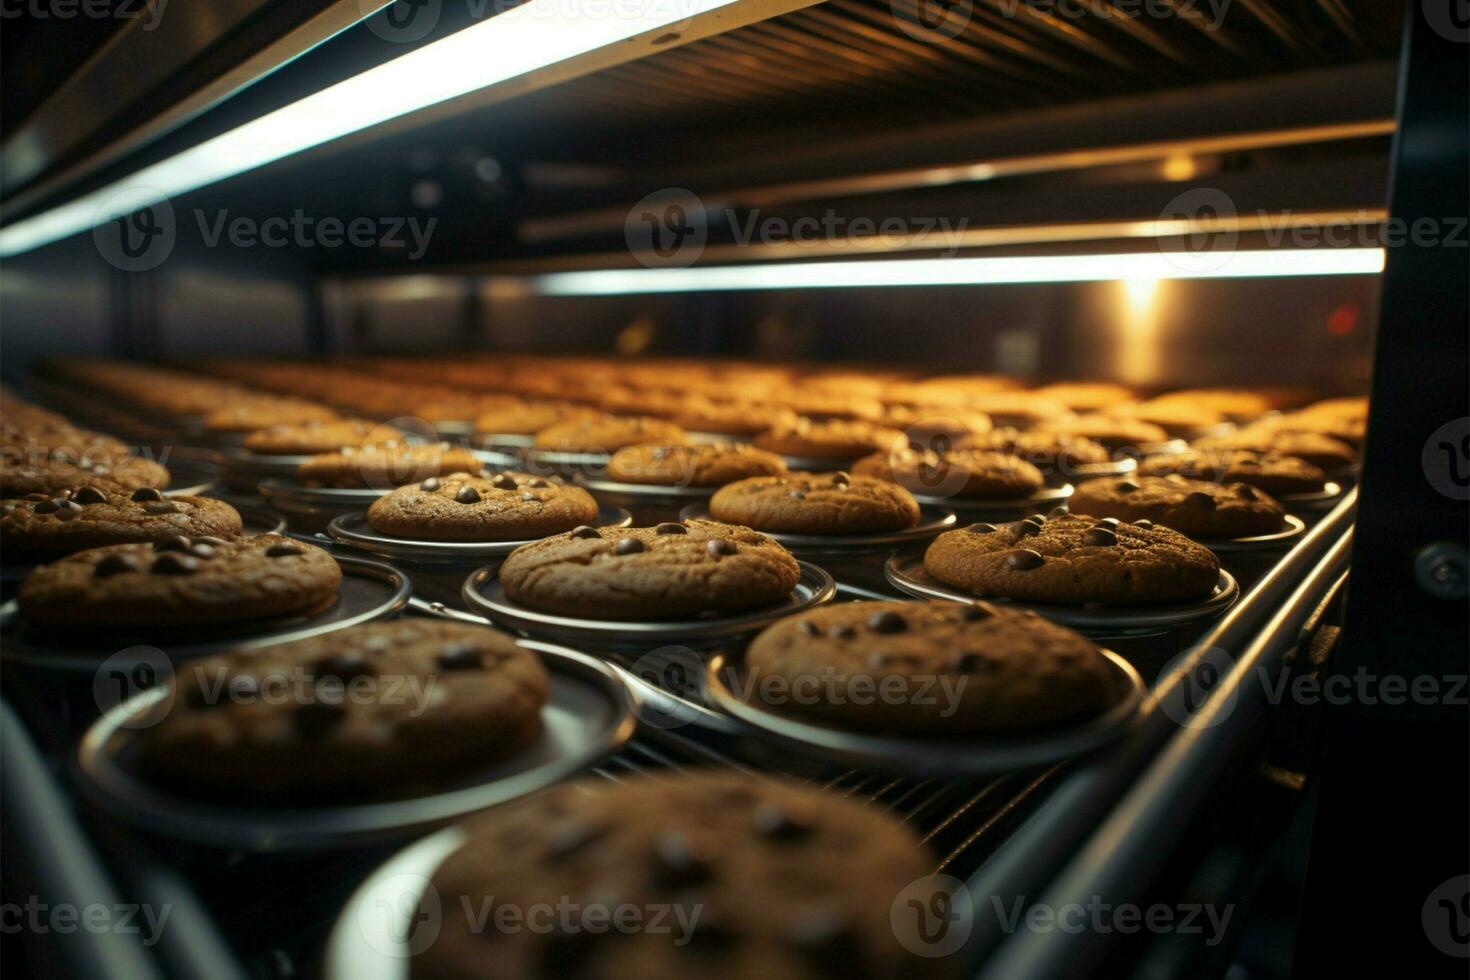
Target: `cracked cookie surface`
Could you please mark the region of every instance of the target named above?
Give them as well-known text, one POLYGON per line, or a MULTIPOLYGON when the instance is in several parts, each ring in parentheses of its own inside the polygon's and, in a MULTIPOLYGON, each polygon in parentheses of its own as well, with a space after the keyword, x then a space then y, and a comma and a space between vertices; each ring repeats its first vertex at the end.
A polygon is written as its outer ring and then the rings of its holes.
POLYGON ((598 519, 596 501, 584 489, 524 472, 505 472, 491 476, 461 472, 402 487, 373 502, 367 511, 369 524, 378 531, 412 539, 454 541, 519 541, 555 534, 598 519))
POLYGON ((792 473, 786 475, 746 479, 724 486, 713 495, 708 509, 714 519, 770 532, 800 534, 853 534, 903 530, 918 524, 921 508, 907 489, 886 480, 840 472, 824 473, 792 473))

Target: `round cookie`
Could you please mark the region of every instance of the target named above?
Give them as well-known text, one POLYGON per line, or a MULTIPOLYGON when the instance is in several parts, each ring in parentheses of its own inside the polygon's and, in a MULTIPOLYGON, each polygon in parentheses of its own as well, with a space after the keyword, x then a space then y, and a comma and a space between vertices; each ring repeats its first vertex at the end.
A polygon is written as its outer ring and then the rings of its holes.
POLYGON ((1138 419, 1124 418, 1101 414, 1089 414, 1050 420, 1038 427, 1046 431, 1089 439, 1113 451, 1122 449, 1137 450, 1141 447, 1167 442, 1169 438, 1167 431, 1161 426, 1138 419))
POLYGON ((142 767, 150 779, 166 787, 209 797, 293 804, 334 803, 341 799, 402 798, 437 789, 445 781, 513 754, 534 742, 541 732, 541 710, 548 696, 548 677, 539 659, 502 632, 477 626, 414 618, 362 625, 280 645, 222 654, 180 665, 172 681, 174 700, 166 717, 141 732, 142 767))
POLYGON ((147 487, 160 489, 168 486, 171 476, 165 467, 149 459, 94 446, 74 455, 61 449, 34 460, 25 454, 6 452, 0 470, 0 496, 8 498, 38 493, 54 496, 62 491, 90 483, 105 481, 129 490, 147 487))
POLYGON ((477 433, 487 435, 531 435, 564 421, 575 419, 591 419, 599 417, 599 413, 594 409, 561 402, 518 401, 508 404, 487 406, 475 416, 474 427, 477 433))
POLYGON ((589 453, 610 453, 630 445, 653 443, 677 444, 687 442, 687 435, 681 427, 664 419, 637 416, 633 417, 605 415, 592 418, 566 420, 552 425, 536 433, 533 444, 540 449, 564 452, 589 453))
POLYGON ((527 473, 506 472, 491 476, 459 472, 401 487, 373 502, 367 511, 368 522, 377 531, 413 539, 455 541, 519 541, 560 533, 598 518, 598 505, 584 489, 527 473))
POLYGON ((891 454, 875 454, 860 460, 853 467, 853 474, 895 482, 916 494, 949 498, 1000 500, 1028 497, 1043 487, 1045 480, 1040 470, 1020 457, 992 450, 952 450, 940 453, 907 449, 891 454))
POLYGON ((275 425, 315 421, 328 421, 338 418, 338 412, 325 406, 297 399, 283 398, 246 398, 207 413, 200 424, 205 431, 215 433, 248 433, 275 425))
POLYGON ((749 437, 795 419, 795 414, 788 409, 767 404, 717 401, 696 397, 688 400, 672 418, 675 423, 690 431, 749 437))
POLYGON ((977 439, 982 439, 992 431, 992 422, 988 415, 979 412, 938 409, 927 406, 896 405, 889 405, 882 422, 886 426, 903 432, 909 444, 938 451, 957 447, 964 448, 973 445, 977 439))
POLYGON ((1165 476, 1145 476, 1101 479, 1085 482, 1069 501, 1071 512, 1096 518, 1110 517, 1129 522, 1147 519, 1195 538, 1220 539, 1269 534, 1281 530, 1285 522, 1284 508, 1265 492, 1241 483, 1216 484, 1172 474, 1165 476))
POLYGON ((836 473, 799 473, 747 479, 724 486, 713 495, 708 509, 714 519, 770 532, 817 535, 870 533, 902 530, 916 525, 920 517, 920 507, 909 491, 895 483, 877 478, 836 473))
POLYGON ((338 563, 323 549, 276 534, 266 534, 252 537, 195 541, 179 535, 158 542, 115 545, 83 551, 36 568, 22 584, 17 597, 21 612, 33 623, 64 627, 144 626, 166 628, 244 622, 312 611, 333 601, 342 578, 338 563))
POLYGON ((1070 476, 1078 466, 1106 463, 1112 459, 1106 447, 1088 438, 1041 430, 1022 431, 1012 428, 996 429, 974 444, 971 448, 1003 451, 1022 458, 1044 472, 1057 472, 1070 476))
POLYGON ((786 600, 800 577, 800 566, 780 544, 748 528, 700 520, 638 528, 583 528, 518 547, 505 561, 498 572, 508 598, 525 606, 554 613, 605 619, 678 620, 709 612, 724 614, 771 606, 786 600))
POLYGON ((704 487, 717 486, 751 477, 786 473, 786 464, 779 456, 744 443, 705 443, 684 445, 636 445, 618 450, 609 460, 607 472, 610 479, 627 483, 682 487, 704 487))
POLYGON ((335 452, 318 454, 297 467, 297 478, 306 485, 331 488, 380 489, 396 487, 449 473, 478 472, 483 465, 471 450, 442 443, 434 444, 403 444, 368 446, 358 449, 347 447, 335 452))
POLYGON ((317 421, 277 425, 255 431, 244 438, 243 446, 254 453, 270 455, 313 455, 335 452, 345 447, 359 448, 402 441, 405 434, 392 426, 361 419, 339 419, 330 421, 317 421))
POLYGON ((120 543, 156 541, 179 534, 189 536, 236 537, 242 534, 241 516, 225 501, 202 497, 180 496, 168 498, 152 487, 131 491, 113 484, 92 484, 49 497, 42 495, 5 501, 0 519, 0 541, 7 551, 52 556, 120 543))
POLYGON ((1065 604, 1101 603, 1119 605, 1155 604, 1200 599, 1210 595, 1218 579, 1219 561, 1212 551, 1169 528, 1147 523, 1138 525, 1071 515, 1048 518, 1038 515, 1004 525, 978 524, 940 534, 929 546, 924 557, 925 572, 944 583, 983 596, 1006 597, 1025 601, 1065 604))
POLYGON ((1324 488, 1327 476, 1321 469, 1299 458, 1232 450, 1210 452, 1197 450, 1186 453, 1158 455, 1142 460, 1137 471, 1140 476, 1162 476, 1176 474, 1192 479, 1214 482, 1244 483, 1273 495, 1316 493, 1324 488))
POLYGON ((837 460, 850 460, 878 451, 890 451, 908 445, 902 432, 869 421, 856 419, 835 419, 816 421, 806 417, 798 417, 775 426, 755 436, 753 442, 757 447, 785 455, 837 460))
POLYGON ((951 980, 958 957, 922 958, 904 947, 891 925, 894 905, 901 896, 925 903, 938 898, 912 888, 933 871, 932 860, 911 831, 875 806, 785 780, 729 771, 685 771, 616 781, 584 779, 495 809, 466 825, 468 840, 430 876, 440 909, 507 907, 522 909, 572 909, 568 916, 549 915, 547 929, 476 927, 473 916, 445 914, 435 941, 409 962, 409 975, 417 980, 482 980, 486 977, 556 980, 574 976, 652 980, 747 980, 754 977, 788 980, 829 976, 898 980, 921 976, 951 980), (604 928, 619 919, 622 908, 646 922, 659 913, 665 928, 604 928), (593 930, 592 911, 602 916, 593 930))
POLYGON ((1101 713, 1112 696, 1111 669, 1095 643, 1028 611, 946 602, 863 601, 829 605, 778 621, 753 639, 745 655, 751 689, 776 707, 847 729, 918 734, 1019 733, 1052 727, 1101 713))
POLYGON ((1359 455, 1348 443, 1317 433, 1295 432, 1264 428, 1248 428, 1223 436, 1201 438, 1192 442, 1192 448, 1203 451, 1246 450, 1266 454, 1299 458, 1329 472, 1340 470, 1355 464, 1359 455))

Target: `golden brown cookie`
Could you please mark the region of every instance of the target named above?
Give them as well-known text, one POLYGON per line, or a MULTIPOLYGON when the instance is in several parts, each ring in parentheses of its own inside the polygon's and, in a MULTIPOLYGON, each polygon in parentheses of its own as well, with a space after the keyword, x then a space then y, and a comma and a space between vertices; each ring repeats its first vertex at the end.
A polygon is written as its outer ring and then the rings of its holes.
POLYGON ((344 448, 360 449, 369 446, 401 443, 406 433, 389 425, 362 419, 339 419, 330 421, 280 424, 253 432, 244 439, 243 445, 252 452, 268 455, 313 455, 336 452, 344 448))
POLYGON ((1045 481, 1040 470, 1020 457, 997 451, 959 449, 941 453, 907 449, 891 454, 875 454, 860 460, 853 467, 853 474, 893 481, 920 496, 982 500, 1007 500, 1027 497, 1041 489, 1045 481))
POLYGON ((626 447, 613 454, 608 464, 608 478, 619 482, 677 487, 704 487, 717 486, 754 476, 786 473, 786 465, 780 456, 744 443, 705 443, 684 445, 641 445, 626 447))
POLYGON ((483 465, 471 450, 442 443, 434 444, 397 444, 347 448, 314 456, 297 467, 297 478, 308 486, 359 489, 385 489, 457 472, 479 472, 483 465))
POLYGON ((1270 428, 1252 427, 1225 435, 1198 439, 1191 444, 1192 448, 1203 451, 1244 450, 1270 455, 1299 458, 1330 473, 1356 464, 1358 456, 1356 450, 1345 442, 1319 433, 1293 432, 1270 428))
POLYGON ((50 497, 41 494, 5 501, 0 519, 0 542, 9 554, 56 556, 114 544, 158 541, 177 535, 231 538, 242 534, 241 515, 225 501, 202 497, 180 496, 169 498, 151 487, 132 491, 112 483, 99 483, 61 492, 50 497))
POLYGON ((921 509, 909 491, 890 481, 838 472, 828 473, 791 473, 780 476, 750 478, 724 486, 710 499, 710 514, 714 519, 776 533, 834 535, 897 531, 917 525, 921 509))
POLYGON ((605 415, 591 418, 569 420, 554 424, 536 433, 534 445, 540 449, 563 452, 599 454, 610 453, 627 446, 648 443, 679 444, 687 441, 687 435, 683 429, 668 420, 649 417, 633 417, 605 415))
POLYGON ((888 451, 908 445, 902 432, 863 420, 839 419, 820 421, 800 417, 776 426, 757 435, 752 442, 760 448, 785 455, 812 457, 837 461, 855 459, 876 451, 888 451))
POLYGON ((488 435, 531 435, 564 421, 597 418, 600 414, 594 409, 566 402, 528 400, 484 407, 475 418, 474 426, 476 433, 488 435))
POLYGON ((1218 484, 1172 475, 1097 479, 1085 482, 1068 502, 1073 513, 1097 518, 1110 517, 1129 522, 1147 519, 1198 539, 1224 539, 1268 534, 1280 531, 1285 525, 1285 512, 1281 505, 1264 491, 1239 483, 1218 484))
POLYGON ((373 502, 367 513, 369 525, 381 532, 411 539, 454 541, 522 541, 551 535, 597 520, 599 507, 587 491, 551 478, 518 472, 505 472, 491 476, 461 472, 406 485, 373 502))
POLYGON ((1324 471, 1302 459, 1236 450, 1207 451, 1193 450, 1185 453, 1156 455, 1142 461, 1137 472, 1142 476, 1161 476, 1176 474, 1192 479, 1216 482, 1247 484, 1273 495, 1318 493, 1323 490, 1326 480, 1324 471))

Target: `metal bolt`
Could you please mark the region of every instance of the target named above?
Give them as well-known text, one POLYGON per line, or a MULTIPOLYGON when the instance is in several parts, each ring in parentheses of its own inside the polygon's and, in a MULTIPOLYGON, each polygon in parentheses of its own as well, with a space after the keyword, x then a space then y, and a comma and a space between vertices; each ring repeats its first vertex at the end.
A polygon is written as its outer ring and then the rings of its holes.
POLYGON ((1465 598, 1470 592, 1470 557, 1464 547, 1450 542, 1436 542, 1422 547, 1415 552, 1413 561, 1416 580, 1423 590, 1434 597, 1449 600, 1465 598))

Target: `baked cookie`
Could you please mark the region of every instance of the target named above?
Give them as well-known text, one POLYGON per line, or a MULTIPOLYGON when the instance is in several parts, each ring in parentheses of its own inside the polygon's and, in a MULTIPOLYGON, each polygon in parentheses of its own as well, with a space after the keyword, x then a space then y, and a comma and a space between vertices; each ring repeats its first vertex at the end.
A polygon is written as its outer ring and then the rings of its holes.
POLYGON ((687 435, 681 427, 664 419, 637 416, 633 417, 603 415, 592 418, 574 419, 554 424, 536 433, 534 445, 541 449, 564 452, 587 453, 610 453, 630 445, 653 443, 678 444, 687 442, 687 435))
POLYGON ((985 413, 956 410, 939 410, 926 406, 890 405, 881 421, 884 425, 902 432, 910 445, 941 451, 953 448, 965 448, 987 435, 994 428, 990 419, 985 413))
POLYGON ((887 480, 836 472, 830 473, 791 473, 779 476, 749 478, 724 486, 712 496, 709 507, 713 519, 779 533, 833 535, 904 530, 919 523, 920 507, 908 490, 887 480))
POLYGON ((457 776, 509 756, 535 742, 541 732, 541 710, 548 696, 548 676, 537 656, 500 631, 476 626, 415 618, 362 625, 280 645, 222 654, 179 666, 172 681, 174 700, 166 717, 140 733, 142 769, 150 780, 172 789, 213 798, 298 805, 352 799, 404 798, 439 789, 457 776))
POLYGON ((543 537, 598 520, 598 505, 586 490, 556 480, 519 472, 479 475, 459 472, 404 486, 373 502, 367 513, 369 525, 381 532, 414 539, 454 541, 517 541, 543 537))
POLYGON ((1209 549, 1168 528, 1147 522, 1137 524, 1073 515, 1035 516, 1002 525, 978 524, 941 534, 931 543, 924 556, 924 570, 939 581, 975 594, 1035 602, 1066 604, 1102 603, 1117 605, 1155 604, 1200 599, 1210 596, 1218 580, 1219 560, 1209 549))
POLYGON ((498 573, 509 599, 537 610, 603 619, 678 620, 709 612, 724 614, 770 606, 786 600, 800 577, 799 564, 780 544, 748 528, 700 520, 638 528, 579 528, 567 533, 522 545, 508 556, 498 573))
POLYGON ((1278 429, 1253 427, 1222 436, 1201 438, 1192 442, 1192 448, 1203 451, 1244 450, 1271 455, 1299 458, 1330 473, 1355 465, 1358 455, 1355 449, 1343 441, 1316 433, 1286 431, 1278 429))
POLYGON ((1023 431, 1010 427, 995 430, 973 444, 971 448, 1003 451, 1024 459, 1045 473, 1056 472, 1066 475, 1074 473, 1077 467, 1110 462, 1111 457, 1106 447, 1088 438, 1043 430, 1023 431))
POLYGON ((795 413, 781 406, 733 401, 719 401, 696 397, 688 399, 671 418, 675 423, 690 431, 749 437, 773 427, 795 421, 795 413))
POLYGON ((38 568, 24 580, 17 596, 22 613, 33 623, 64 627, 141 626, 167 628, 244 622, 313 611, 334 601, 341 579, 340 567, 329 554, 316 546, 273 533, 244 538, 197 540, 178 535, 152 543, 122 544, 82 551, 38 568))
POLYGON ((206 414, 201 421, 201 426, 205 431, 215 433, 248 433, 275 425, 334 420, 338 417, 335 410, 315 403, 297 399, 281 398, 245 398, 224 406, 206 414))
POLYGON ((313 455, 334 452, 346 447, 356 448, 401 442, 406 434, 390 425, 362 419, 339 419, 325 422, 318 421, 276 425, 256 431, 245 437, 243 445, 252 452, 267 455, 313 455))
POLYGON ((1142 476, 1088 481, 1078 488, 1069 503, 1073 513, 1099 518, 1110 517, 1125 521, 1147 519, 1198 539, 1224 539, 1274 533, 1284 527, 1285 511, 1279 503, 1263 491, 1241 483, 1211 483, 1171 474, 1166 476, 1142 476))
POLYGON ((1299 458, 1256 453, 1242 450, 1209 451, 1195 450, 1184 453, 1152 456, 1140 462, 1138 473, 1142 476, 1161 476, 1177 474, 1188 478, 1212 482, 1243 483, 1274 495, 1316 493, 1324 488, 1326 476, 1323 470, 1299 458))
POLYGON ((512 403, 485 407, 475 416, 474 427, 476 432, 483 435, 531 435, 565 421, 598 418, 600 414, 594 409, 565 402, 543 401, 518 401, 512 403))
POLYGON ((848 729, 918 734, 1015 733, 1045 729, 1105 711, 1113 694, 1111 669, 1095 643, 1032 613, 982 603, 863 601, 828 605, 777 621, 752 640, 745 656, 751 689, 774 707, 848 729), (884 697, 862 696, 863 691, 889 691, 884 697))
POLYGON ((435 942, 409 961, 408 974, 420 980, 482 980, 486 977, 559 980, 573 976, 649 980, 795 980, 828 976, 899 980, 921 976, 950 980, 957 957, 923 958, 904 948, 891 925, 894 904, 902 897, 925 904, 941 899, 918 891, 934 867, 914 833, 875 806, 790 782, 729 771, 687 771, 615 781, 580 780, 498 808, 466 824, 467 841, 438 867, 429 881, 441 908, 572 909, 570 915, 549 915, 547 929, 476 927, 474 916, 445 914, 435 942), (659 928, 607 928, 625 910, 646 917, 673 908, 659 928))
POLYGON ((401 486, 449 473, 479 472, 483 465, 471 450, 441 442, 436 444, 410 444, 402 443, 368 446, 358 449, 347 447, 335 452, 318 454, 297 467, 297 478, 307 485, 319 487, 365 489, 382 489, 401 486))
POLYGON ((1124 386, 1109 382, 1057 382, 1034 389, 1031 393, 1036 396, 1058 402, 1070 410, 1078 412, 1088 412, 1101 410, 1110 406, 1131 401, 1135 396, 1132 390, 1124 386))
POLYGON ((780 424, 755 436, 753 442, 757 447, 785 455, 835 460, 852 460, 876 451, 887 452, 907 445, 907 438, 899 431, 864 420, 840 419, 816 421, 803 416, 780 424))
POLYGON ((636 445, 617 450, 608 462, 608 478, 619 482, 680 487, 700 487, 719 486, 745 478, 786 473, 786 465, 779 455, 743 443, 707 443, 683 445, 636 445))
POLYGON ((77 453, 61 450, 37 455, 6 450, 0 469, 0 497, 20 497, 35 493, 54 496, 62 491, 95 482, 107 482, 129 490, 146 487, 166 488, 171 480, 167 469, 154 461, 120 451, 90 446, 77 453))
POLYGON ((1049 420, 1038 428, 1055 433, 1089 439, 1113 451, 1122 449, 1137 451, 1142 447, 1167 442, 1170 436, 1162 426, 1136 419, 1123 418, 1100 414, 1089 414, 1049 420))
POLYGON ((1041 471, 1020 457, 997 451, 961 449, 940 453, 908 449, 886 455, 877 453, 854 463, 853 474, 896 482, 915 494, 949 498, 992 500, 1025 498, 1041 489, 1045 481, 1041 471))
POLYGON ((0 541, 7 552, 53 556, 120 543, 157 541, 177 535, 231 538, 243 534, 240 514, 225 501, 205 497, 179 496, 168 498, 154 488, 143 488, 133 491, 111 483, 90 485, 61 492, 52 498, 40 495, 4 502, 0 519, 0 541))

